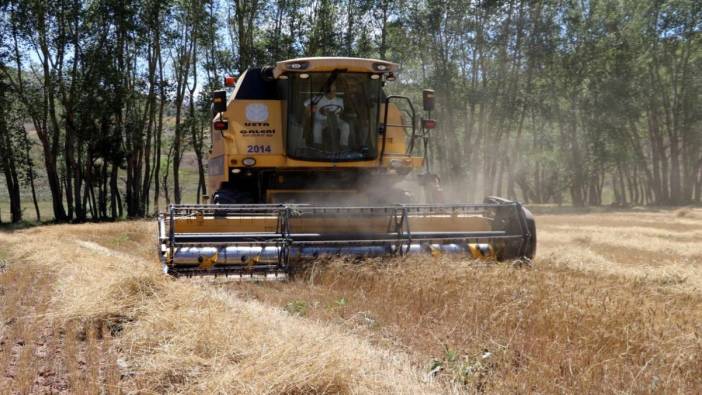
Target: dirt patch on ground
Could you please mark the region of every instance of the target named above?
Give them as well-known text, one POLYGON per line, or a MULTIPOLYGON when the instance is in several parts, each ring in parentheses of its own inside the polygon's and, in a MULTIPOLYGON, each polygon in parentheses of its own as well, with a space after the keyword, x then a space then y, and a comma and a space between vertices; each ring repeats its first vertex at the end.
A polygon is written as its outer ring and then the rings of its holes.
POLYGON ((8 262, 0 274, 0 328, 0 386, 12 393, 118 393, 120 376, 116 363, 116 356, 111 347, 110 335, 99 326, 87 326, 78 321, 64 322, 54 318, 50 307, 55 277, 40 266, 18 262, 8 262))

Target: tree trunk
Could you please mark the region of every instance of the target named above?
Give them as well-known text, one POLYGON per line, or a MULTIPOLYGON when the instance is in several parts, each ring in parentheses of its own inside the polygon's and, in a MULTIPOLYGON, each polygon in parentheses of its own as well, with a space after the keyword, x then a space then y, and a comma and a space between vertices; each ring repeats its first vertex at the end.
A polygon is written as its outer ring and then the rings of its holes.
POLYGON ((32 197, 33 203, 35 209, 36 221, 41 223, 41 216, 36 193, 35 184, 34 165, 30 155, 30 145, 27 141, 25 153, 25 158, 28 168, 27 170, 30 183, 32 197))
MULTIPOLYGON (((21 199, 20 192, 20 186, 14 151, 15 145, 12 140, 10 128, 5 121, 4 114, 0 113, 0 139, 0 166, 4 172, 8 194, 10 199, 10 203, 11 223, 19 223, 22 219, 21 199)), ((4 95, 3 91, 0 95, 4 95)), ((1 103, 5 100, 0 100, 1 103)))

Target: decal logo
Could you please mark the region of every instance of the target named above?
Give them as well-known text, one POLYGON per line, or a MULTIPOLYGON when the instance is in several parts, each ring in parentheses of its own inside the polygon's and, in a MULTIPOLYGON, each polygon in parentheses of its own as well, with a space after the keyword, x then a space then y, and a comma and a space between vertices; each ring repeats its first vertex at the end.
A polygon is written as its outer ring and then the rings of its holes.
POLYGON ((275 129, 242 129, 240 132, 241 135, 245 137, 272 137, 275 133, 275 129))
POLYGON ((245 113, 247 120, 257 123, 264 122, 268 119, 269 115, 268 109, 267 105, 263 104, 250 104, 246 106, 245 113))

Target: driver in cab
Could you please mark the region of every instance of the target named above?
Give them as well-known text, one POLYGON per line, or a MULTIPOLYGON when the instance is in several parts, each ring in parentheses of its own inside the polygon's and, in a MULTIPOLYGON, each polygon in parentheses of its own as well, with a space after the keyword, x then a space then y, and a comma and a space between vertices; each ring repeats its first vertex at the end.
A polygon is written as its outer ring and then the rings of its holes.
POLYGON ((322 131, 327 125, 327 121, 328 115, 336 114, 336 121, 340 134, 339 142, 341 146, 348 146, 350 131, 349 124, 339 117, 344 108, 344 103, 342 97, 337 97, 336 84, 332 83, 327 91, 324 95, 318 96, 308 100, 303 104, 315 113, 313 129, 313 144, 322 144, 322 131))

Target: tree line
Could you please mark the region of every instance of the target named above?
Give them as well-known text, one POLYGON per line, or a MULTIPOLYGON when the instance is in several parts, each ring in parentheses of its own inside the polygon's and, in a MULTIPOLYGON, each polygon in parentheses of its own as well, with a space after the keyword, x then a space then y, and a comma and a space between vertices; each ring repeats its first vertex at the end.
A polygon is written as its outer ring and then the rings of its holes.
POLYGON ((387 89, 416 97, 423 87, 436 89, 438 127, 432 142, 432 164, 456 200, 476 200, 485 195, 500 195, 530 203, 570 203, 575 205, 688 204, 701 201, 702 189, 702 4, 694 0, 550 1, 485 0, 409 1, 371 0, 95 0, 4 0, 0 1, 0 168, 3 172, 13 221, 22 220, 21 191, 31 191, 33 208, 40 217, 36 184, 48 184, 53 218, 58 221, 100 220, 151 215, 165 202, 196 201, 207 192, 205 180, 209 129, 209 92, 220 87, 224 75, 298 56, 349 56, 376 57, 401 63, 400 80, 387 89), (182 169, 184 154, 194 154, 199 179, 195 196, 183 196, 182 169), (41 160, 30 153, 37 144, 41 160))

